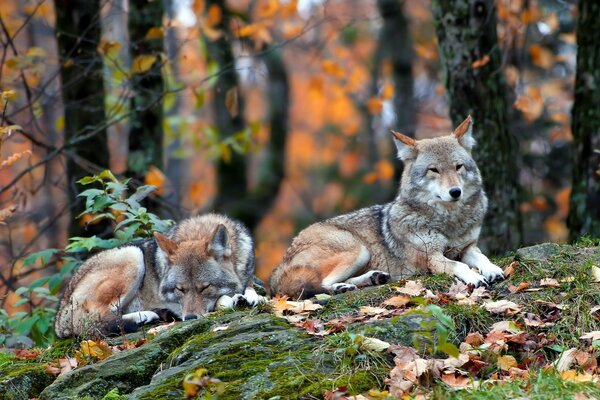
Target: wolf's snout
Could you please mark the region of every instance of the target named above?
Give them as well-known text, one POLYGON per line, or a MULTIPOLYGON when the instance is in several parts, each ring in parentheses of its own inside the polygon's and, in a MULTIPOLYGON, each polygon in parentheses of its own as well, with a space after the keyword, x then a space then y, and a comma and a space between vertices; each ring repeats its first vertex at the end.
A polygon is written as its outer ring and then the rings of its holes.
POLYGON ((185 320, 183 321, 193 320, 197 319, 197 316, 193 314, 188 314, 190 315, 185 315, 183 319, 185 320))
POLYGON ((461 195, 462 193, 461 189, 457 187, 454 187, 449 190, 449 192, 450 196, 454 199, 458 199, 461 195))

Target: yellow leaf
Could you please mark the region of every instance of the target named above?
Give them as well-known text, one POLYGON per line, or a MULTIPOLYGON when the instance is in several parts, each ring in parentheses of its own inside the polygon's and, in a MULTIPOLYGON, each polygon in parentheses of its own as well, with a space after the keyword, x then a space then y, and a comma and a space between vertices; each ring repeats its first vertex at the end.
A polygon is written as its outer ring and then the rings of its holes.
POLYGON ((27 56, 30 57, 36 57, 43 58, 47 57, 47 52, 43 48, 37 47, 32 47, 27 50, 27 56))
POLYGON ((164 38, 164 31, 162 27, 153 27, 148 30, 148 31, 145 36, 145 40, 161 39, 164 38))
POLYGON ((0 170, 6 168, 10 167, 23 157, 26 155, 31 155, 31 150, 27 150, 22 152, 16 153, 12 155, 5 160, 0 163, 0 170))
POLYGON ((132 73, 144 73, 150 69, 157 59, 157 57, 153 55, 141 55, 136 57, 133 61, 132 68, 132 73))
POLYGON ((573 382, 581 383, 586 382, 590 382, 594 380, 594 376, 590 374, 584 373, 579 373, 575 370, 571 369, 563 372, 562 371, 560 375, 562 379, 567 380, 573 382))
POLYGON ((161 196, 164 192, 164 186, 166 181, 166 177, 162 171, 158 168, 152 165, 151 165, 148 170, 144 178, 144 180, 146 185, 154 185, 157 189, 156 193, 161 196))
POLYGON ((8 102, 14 100, 16 97, 16 91, 11 89, 9 90, 2 91, 2 99, 5 101, 3 102, 8 102))
POLYGON ((105 359, 112 354, 112 351, 104 341, 98 341, 88 340, 80 342, 80 353, 87 356, 101 360, 105 359))
POLYGON ((509 355, 505 355, 505 356, 498 357, 498 366, 500 370, 508 371, 510 368, 514 368, 517 367, 518 363, 514 357, 509 355))
POLYGON ((115 41, 109 41, 102 39, 97 47, 97 50, 99 54, 106 56, 113 56, 117 54, 121 48, 121 44, 119 42, 115 41))

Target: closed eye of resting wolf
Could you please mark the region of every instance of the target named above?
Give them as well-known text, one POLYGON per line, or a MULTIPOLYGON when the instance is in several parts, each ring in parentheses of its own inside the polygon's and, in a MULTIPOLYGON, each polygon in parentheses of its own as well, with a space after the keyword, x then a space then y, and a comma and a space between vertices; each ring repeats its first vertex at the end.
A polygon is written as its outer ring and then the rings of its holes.
POLYGON ((239 222, 218 214, 207 214, 183 220, 164 234, 154 233, 156 237, 101 252, 87 260, 76 272, 67 287, 60 303, 55 322, 55 329, 58 337, 77 336, 97 336, 134 330, 140 325, 160 318, 159 314, 166 313, 183 320, 194 319, 219 307, 232 307, 243 304, 255 305, 264 298, 257 295, 252 286, 255 268, 254 246, 248 230, 239 222))
POLYGON ((416 140, 393 131, 399 159, 404 163, 399 192, 394 201, 383 205, 376 205, 313 224, 299 233, 287 250, 282 261, 273 272, 270 281, 271 292, 284 294, 294 298, 305 298, 324 292, 338 293, 362 287, 381 284, 422 271, 451 274, 469 284, 478 286, 504 277, 502 270, 491 262, 476 246, 487 205, 487 198, 483 190, 481 175, 471 155, 475 141, 472 135, 472 120, 469 115, 450 135, 430 139, 416 140))

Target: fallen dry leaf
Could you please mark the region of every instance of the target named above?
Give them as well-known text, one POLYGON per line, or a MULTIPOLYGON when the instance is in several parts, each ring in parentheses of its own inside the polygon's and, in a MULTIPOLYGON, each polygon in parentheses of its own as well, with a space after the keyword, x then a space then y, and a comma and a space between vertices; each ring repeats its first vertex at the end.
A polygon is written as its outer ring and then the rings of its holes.
POLYGON ((575 370, 568 370, 560 373, 561 379, 567 380, 573 382, 580 383, 596 381, 599 379, 591 374, 585 373, 581 373, 575 370))
POLYGON ((545 278, 540 280, 540 286, 547 287, 559 287, 560 285, 557 279, 551 278, 545 278))
POLYGON ((399 296, 395 296, 388 299, 382 303, 382 305, 387 306, 398 308, 408 304, 411 300, 410 296, 400 295, 399 296))
POLYGON ((518 363, 514 357, 510 355, 503 355, 505 356, 498 357, 497 364, 498 362, 498 367, 499 369, 504 371, 508 371, 512 368, 516 368, 518 365, 518 363))
POLYGON ((382 352, 386 350, 390 347, 390 343, 381 340, 376 338, 370 337, 364 337, 362 343, 361 347, 367 350, 377 351, 378 352, 382 352))
POLYGON ((388 311, 387 309, 381 307, 363 306, 358 310, 362 313, 369 315, 376 315, 384 313, 388 311))
POLYGON ((95 341, 91 340, 85 340, 80 343, 80 350, 75 353, 79 355, 88 356, 100 360, 104 359, 111 355, 113 352, 106 342, 99 340, 95 341))
POLYGON ((457 371, 450 372, 444 372, 441 376, 441 380, 446 384, 453 388, 468 388, 471 384, 471 378, 468 376, 462 374, 457 371))
POLYGON ((598 340, 600 339, 600 331, 594 331, 583 334, 584 335, 580 336, 580 339, 585 340, 589 340, 593 341, 598 340))
POLYGON ((504 314, 511 315, 515 314, 520 311, 522 307, 511 301, 505 300, 497 300, 499 301, 487 302, 482 305, 490 312, 494 314, 504 314))
POLYGON ((600 267, 599 267, 596 265, 592 265, 591 269, 592 271, 593 282, 600 282, 600 267))
POLYGON ((516 293, 521 292, 530 286, 530 283, 528 282, 520 282, 518 286, 510 285, 508 287, 509 292, 512 293, 516 293))
POLYGON ((425 289, 420 281, 416 281, 408 280, 405 285, 404 287, 400 288, 396 287, 395 289, 397 292, 411 296, 419 296, 424 293, 425 289))
POLYGON ((562 372, 569 370, 571 366, 574 362, 576 353, 578 350, 575 348, 571 348, 562 352, 558 358, 553 364, 554 367, 557 371, 562 372))
POLYGON ((503 320, 505 321, 500 321, 492 325, 490 331, 504 331, 512 333, 518 333, 522 331, 519 326, 515 321, 511 320, 503 320))

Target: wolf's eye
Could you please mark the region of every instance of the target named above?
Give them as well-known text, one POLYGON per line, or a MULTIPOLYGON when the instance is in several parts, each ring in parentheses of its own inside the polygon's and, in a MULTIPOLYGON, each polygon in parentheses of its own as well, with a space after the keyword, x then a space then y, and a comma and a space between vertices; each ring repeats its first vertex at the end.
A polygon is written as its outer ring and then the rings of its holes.
POLYGON ((186 289, 181 286, 176 286, 175 289, 176 292, 185 293, 186 291, 186 289))
POLYGON ((429 168, 429 172, 430 171, 434 173, 439 173, 438 169, 436 168, 429 168))
POLYGON ((463 166, 463 164, 457 164, 456 169, 457 171, 461 169, 463 166))

